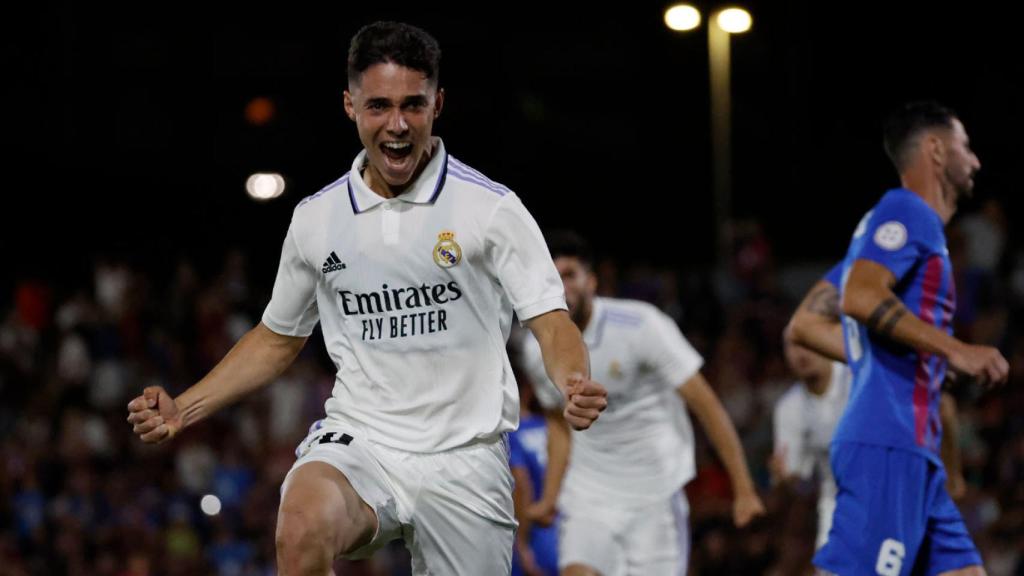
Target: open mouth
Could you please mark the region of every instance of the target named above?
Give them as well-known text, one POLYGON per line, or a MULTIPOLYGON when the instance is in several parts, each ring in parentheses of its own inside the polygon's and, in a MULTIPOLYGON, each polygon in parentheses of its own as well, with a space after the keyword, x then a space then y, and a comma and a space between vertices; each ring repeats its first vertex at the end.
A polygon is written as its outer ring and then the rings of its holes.
POLYGON ((399 162, 410 156, 412 154, 413 148, 412 144, 408 142, 385 142, 380 145, 380 148, 386 157, 392 161, 399 162))

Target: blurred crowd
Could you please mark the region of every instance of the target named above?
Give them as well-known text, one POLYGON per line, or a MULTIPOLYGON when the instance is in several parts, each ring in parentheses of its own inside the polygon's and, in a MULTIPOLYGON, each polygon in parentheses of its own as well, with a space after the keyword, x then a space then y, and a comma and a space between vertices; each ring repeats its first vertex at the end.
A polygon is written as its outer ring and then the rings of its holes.
MULTIPOLYGON (((124 258, 96 258, 90 274, 79 278, 19 278, 0 295, 0 467, 0 575, 131 576, 213 574, 224 576, 274 574, 274 531, 280 484, 310 423, 320 417, 333 384, 333 368, 317 332, 296 362, 276 383, 163 446, 146 446, 133 437, 124 405, 147 385, 162 385, 174 396, 207 372, 261 316, 274 276, 252 274, 248 258, 268 258, 229 249, 213 273, 202 273, 189 258, 180 259, 162 283, 143 265, 124 258), (204 496, 217 505, 200 509, 204 496)), ((781 353, 781 334, 796 301, 832 262, 784 265, 758 222, 734 222, 731 261, 713 272, 602 260, 598 266, 600 294, 651 301, 672 317, 707 360, 705 372, 737 428, 770 514, 740 532, 730 522, 730 485, 725 470, 698 432, 698 477, 686 487, 691 504, 691 574, 805 574, 814 548, 816 483, 772 487, 767 465, 772 449, 772 406, 793 380, 781 353)), ((949 246, 957 277, 957 333, 964 339, 998 345, 1011 363, 1011 382, 994 392, 966 386, 955 391, 960 406, 961 446, 968 491, 959 504, 991 575, 1024 574, 1024 252, 1008 249, 1006 218, 998 203, 990 202, 956 220, 949 230, 949 246)), ((397 543, 367 562, 338 562, 336 573, 389 576, 409 573, 408 553, 397 543)))

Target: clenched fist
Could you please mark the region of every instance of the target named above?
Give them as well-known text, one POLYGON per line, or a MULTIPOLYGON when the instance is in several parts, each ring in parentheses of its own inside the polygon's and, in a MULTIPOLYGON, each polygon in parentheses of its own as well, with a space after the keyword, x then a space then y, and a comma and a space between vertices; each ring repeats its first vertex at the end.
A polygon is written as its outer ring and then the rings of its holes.
POLYGON ((168 440, 174 437, 182 427, 181 415, 175 402, 162 387, 154 386, 145 388, 142 395, 135 398, 128 405, 129 414, 127 421, 134 425, 133 432, 137 434, 143 442, 157 444, 168 440))

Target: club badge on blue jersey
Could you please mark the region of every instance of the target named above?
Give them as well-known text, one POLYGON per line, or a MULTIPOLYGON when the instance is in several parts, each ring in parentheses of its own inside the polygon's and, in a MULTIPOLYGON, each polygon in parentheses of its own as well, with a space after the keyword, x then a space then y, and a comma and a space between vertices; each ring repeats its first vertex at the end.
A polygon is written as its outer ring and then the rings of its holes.
POLYGON ((455 233, 450 231, 442 231, 438 236, 438 242, 435 246, 433 252, 433 257, 436 264, 443 268, 450 268, 456 265, 461 261, 462 255, 462 250, 459 244, 455 240, 455 233))

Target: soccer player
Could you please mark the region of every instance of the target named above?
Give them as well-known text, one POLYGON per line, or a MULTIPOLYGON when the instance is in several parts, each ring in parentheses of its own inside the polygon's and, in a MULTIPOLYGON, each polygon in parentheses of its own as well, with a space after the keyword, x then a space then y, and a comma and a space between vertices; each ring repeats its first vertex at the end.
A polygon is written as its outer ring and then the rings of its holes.
POLYGON ((411 553, 414 574, 509 574, 515 525, 506 437, 519 421, 518 393, 505 348, 514 311, 540 341, 546 370, 566 398, 565 419, 577 429, 588 428, 606 404, 604 388, 588 379, 587 354, 579 332, 566 313, 562 286, 536 223, 514 193, 449 155, 441 140, 432 136, 433 123, 443 110, 444 92, 438 86, 439 45, 428 33, 403 23, 376 23, 359 30, 350 45, 344 107, 364 147, 345 176, 297 204, 284 244, 273 295, 261 320, 207 376, 174 399, 160 388, 148 388, 129 404, 129 420, 144 442, 166 441, 222 407, 269 383, 291 363, 319 320, 338 374, 332 396, 326 403, 326 418, 313 426, 283 484, 276 536, 279 574, 328 575, 334 556, 365 557, 391 540, 403 538, 411 553))
POLYGON ((849 393, 851 373, 844 363, 831 360, 786 338, 784 342, 787 364, 799 380, 790 387, 776 403, 773 416, 774 452, 770 462, 773 479, 783 483, 799 479, 804 481, 815 477, 819 483, 819 494, 817 507, 818 527, 815 548, 820 548, 826 540, 835 506, 836 486, 829 466, 829 448, 834 430, 845 408, 849 393))
MULTIPOLYGON (((794 313, 784 333, 784 341, 788 344, 804 347, 836 362, 847 362, 844 347, 839 301, 839 288, 842 278, 843 262, 841 261, 812 286, 794 313)), ((956 401, 953 394, 944 389, 941 393, 939 406, 942 438, 940 448, 940 455, 946 471, 946 488, 951 497, 958 499, 966 494, 966 482, 963 476, 961 456, 958 445, 959 429, 956 401)), ((946 372, 944 386, 952 385, 955 381, 950 370, 946 372)), ((830 434, 834 431, 834 425, 829 428, 830 434)), ((821 543, 819 532, 819 548, 821 543)), ((829 509, 834 509, 834 503, 829 509)))
POLYGON ((902 187, 888 191, 857 225, 844 263, 841 302, 846 353, 854 376, 848 406, 836 430, 831 455, 832 467, 839 490, 832 527, 826 544, 813 560, 822 571, 838 574, 984 574, 979 555, 945 486, 945 473, 939 458, 940 428, 940 389, 947 366, 983 384, 998 384, 1006 381, 1009 366, 997 349, 963 343, 950 335, 954 304, 952 276, 944 230, 961 197, 972 193, 974 173, 981 167, 963 125, 953 112, 933 102, 907 104, 885 122, 885 149, 899 173, 902 187))
MULTIPOLYGON (((729 473, 734 493, 733 520, 740 527, 765 511, 749 473, 739 438, 720 402, 700 372, 703 361, 670 318, 649 304, 629 300, 595 297, 597 283, 588 246, 572 232, 549 235, 549 246, 562 279, 571 317, 582 330, 590 353, 593 375, 608 388, 609 408, 586 434, 559 434, 558 418, 550 418, 551 449, 542 505, 533 512, 539 518, 550 517, 557 505, 560 515, 559 563, 565 576, 600 574, 604 576, 677 574, 685 572, 689 551, 688 506, 682 487, 695 475, 693 433, 685 407, 695 412, 729 473), (572 455, 562 480, 570 441, 572 455)), ((523 342, 523 361, 542 405, 557 416, 562 397, 546 375, 538 342, 528 337, 523 342)))

